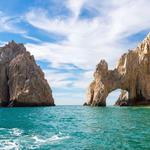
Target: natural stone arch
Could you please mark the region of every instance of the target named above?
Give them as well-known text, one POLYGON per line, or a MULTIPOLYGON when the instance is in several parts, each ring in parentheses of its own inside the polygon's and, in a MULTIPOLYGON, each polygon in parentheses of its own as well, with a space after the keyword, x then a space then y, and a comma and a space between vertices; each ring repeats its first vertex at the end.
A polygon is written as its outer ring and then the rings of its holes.
POLYGON ((117 89, 127 90, 127 87, 122 85, 124 85, 123 81, 125 81, 122 78, 122 82, 120 82, 121 76, 118 71, 117 69, 112 70, 108 70, 108 65, 106 61, 105 60, 101 60, 99 64, 96 66, 96 70, 94 74, 94 76, 95 80, 90 84, 88 91, 87 97, 88 101, 87 105, 91 104, 93 106, 106 106, 106 99, 108 95, 108 94, 117 89))
MULTIPOLYGON (((133 50, 129 50, 128 53, 123 54, 119 60, 117 66, 114 70, 108 70, 108 65, 106 61, 105 60, 101 60, 99 64, 96 66, 96 70, 94 74, 94 80, 90 85, 88 89, 87 96, 87 101, 84 105, 97 106, 106 106, 106 99, 109 93, 114 90, 119 88, 120 89, 128 91, 128 100, 126 105, 146 105, 150 104, 150 33, 144 40, 137 48, 133 50)), ((121 97, 125 97, 126 93, 123 92, 121 97)), ((119 101, 118 101, 117 105, 120 105, 119 101)))

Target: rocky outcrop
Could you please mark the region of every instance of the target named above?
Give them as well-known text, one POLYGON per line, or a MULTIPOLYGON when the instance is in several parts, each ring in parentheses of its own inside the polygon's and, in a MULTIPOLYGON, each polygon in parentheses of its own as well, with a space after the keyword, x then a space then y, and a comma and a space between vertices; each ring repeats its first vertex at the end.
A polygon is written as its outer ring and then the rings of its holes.
POLYGON ((141 44, 139 44, 137 48, 128 51, 128 53, 123 54, 120 59, 118 63, 116 68, 113 70, 108 70, 108 65, 106 61, 105 60, 101 60, 99 64, 97 65, 96 70, 94 74, 94 80, 90 85, 88 89, 87 96, 87 101, 85 105, 98 106, 106 106, 106 99, 109 93, 117 89, 119 89, 123 90, 117 102, 116 101, 116 105, 122 105, 120 106, 129 105, 150 105, 150 33, 144 40, 141 44))
POLYGON ((0 100, 0 106, 12 107, 13 106, 53 106, 54 104, 54 100, 52 96, 52 92, 47 82, 44 78, 44 74, 40 68, 36 63, 33 56, 28 52, 27 52, 25 47, 21 44, 17 44, 13 41, 2 47, 0 49, 0 100))

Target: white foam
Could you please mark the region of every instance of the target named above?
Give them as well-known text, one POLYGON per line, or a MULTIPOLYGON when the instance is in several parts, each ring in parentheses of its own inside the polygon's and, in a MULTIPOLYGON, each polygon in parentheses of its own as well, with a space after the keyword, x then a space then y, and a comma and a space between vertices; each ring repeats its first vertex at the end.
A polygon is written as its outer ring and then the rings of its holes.
POLYGON ((64 136, 60 135, 62 136, 55 134, 57 135, 54 135, 49 138, 42 137, 38 136, 33 136, 32 139, 36 141, 34 141, 36 145, 37 143, 38 145, 38 146, 52 143, 53 145, 53 142, 58 142, 62 140, 68 139, 71 137, 69 136, 64 136))
POLYGON ((2 130, 6 131, 4 133, 4 135, 2 135, 2 139, 0 139, 0 150, 18 150, 20 149, 19 138, 21 136, 22 132, 22 130, 17 128, 13 128, 9 129, 5 128, 0 128, 0 131, 4 131, 2 130), (7 139, 4 138, 8 137, 7 138, 7 139))
POLYGON ((0 130, 5 130, 5 128, 0 128, 0 130))
POLYGON ((38 143, 41 142, 39 143, 44 143, 46 141, 41 138, 37 136, 33 136, 32 139, 36 140, 34 141, 38 143))
POLYGON ((52 142, 53 141, 57 141, 61 140, 68 139, 71 137, 69 136, 63 136, 56 135, 52 136, 52 137, 47 139, 47 141, 52 142))
POLYGON ((10 140, 1 140, 0 143, 0 150, 13 150, 11 149, 15 150, 19 150, 19 148, 20 148, 18 143, 9 141, 10 140))
POLYGON ((23 131, 17 128, 12 128, 11 131, 14 136, 21 136, 22 132, 23 131))
POLYGON ((15 128, 8 129, 6 128, 0 128, 0 131, 5 131, 6 134, 10 134, 10 136, 20 136, 21 135, 23 131, 21 129, 15 128))
MULTIPOLYGON (((3 138, 4 137, 9 136, 8 137, 7 139, 0 139, 0 150, 19 150, 19 149, 24 147, 25 145, 29 147, 31 149, 39 148, 40 147, 44 145, 54 144, 54 143, 58 142, 71 138, 71 137, 60 132, 59 133, 49 137, 45 136, 35 135, 26 135, 22 134, 23 132, 23 131, 17 128, 13 128, 11 129, 7 129, 7 130, 6 136, 4 134, 3 138), (10 134, 10 139, 9 137, 10 134)), ((2 128, 0 128, 0 130, 6 130, 6 129, 2 128)))

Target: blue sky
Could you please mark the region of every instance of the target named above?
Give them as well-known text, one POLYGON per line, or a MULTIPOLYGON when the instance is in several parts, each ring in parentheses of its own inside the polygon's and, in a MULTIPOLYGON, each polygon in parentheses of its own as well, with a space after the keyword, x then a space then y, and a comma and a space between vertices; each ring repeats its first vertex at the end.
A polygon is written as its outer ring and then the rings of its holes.
MULTIPOLYGON (((147 35, 150 30, 150 4, 148 0, 120 0, 122 1, 114 0, 40 0, 0 0, 0 45, 3 45, 12 39, 18 42, 24 43, 28 51, 29 51, 34 55, 37 62, 41 67, 45 73, 45 75, 52 89, 56 104, 68 104, 72 105, 77 104, 83 104, 85 100, 85 95, 88 85, 93 79, 92 75, 96 65, 101 59, 106 59, 109 65, 109 68, 114 68, 120 55, 128 50, 133 48, 147 35)), ((109 94, 108 101, 109 104, 113 103, 116 99, 119 93, 118 89, 117 91, 109 94)))

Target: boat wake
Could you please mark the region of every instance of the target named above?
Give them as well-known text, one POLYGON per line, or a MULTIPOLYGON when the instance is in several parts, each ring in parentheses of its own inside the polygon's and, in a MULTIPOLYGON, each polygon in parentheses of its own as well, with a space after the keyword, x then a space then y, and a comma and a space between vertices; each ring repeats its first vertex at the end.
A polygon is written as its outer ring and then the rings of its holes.
POLYGON ((33 149, 40 148, 43 146, 52 145, 57 143, 58 144, 64 140, 70 139, 71 137, 67 135, 65 135, 61 133, 50 136, 50 137, 38 135, 29 135, 23 134, 23 131, 19 129, 15 128, 10 129, 0 128, 0 132, 3 132, 3 137, 1 134, 0 137, 0 150, 18 150, 23 149, 27 146, 29 149, 33 149))

